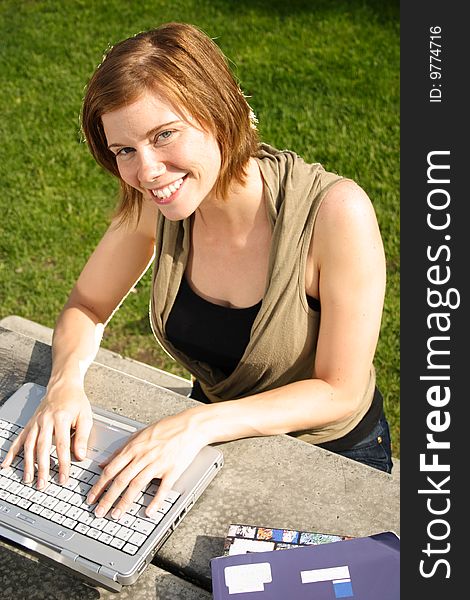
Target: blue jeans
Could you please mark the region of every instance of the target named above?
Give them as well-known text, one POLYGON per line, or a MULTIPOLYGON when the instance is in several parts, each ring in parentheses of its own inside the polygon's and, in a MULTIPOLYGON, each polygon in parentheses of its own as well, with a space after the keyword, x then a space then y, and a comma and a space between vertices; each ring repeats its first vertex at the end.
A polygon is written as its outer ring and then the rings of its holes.
POLYGON ((338 451, 336 453, 351 459, 388 473, 391 473, 393 465, 391 453, 391 443, 389 427, 388 423, 384 414, 382 413, 381 417, 371 432, 362 440, 346 450, 338 451))

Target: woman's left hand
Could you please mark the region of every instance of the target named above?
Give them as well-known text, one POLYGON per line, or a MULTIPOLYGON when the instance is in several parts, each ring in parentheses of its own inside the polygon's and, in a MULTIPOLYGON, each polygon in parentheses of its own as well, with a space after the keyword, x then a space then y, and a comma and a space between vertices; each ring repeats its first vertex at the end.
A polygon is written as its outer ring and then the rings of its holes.
POLYGON ((97 517, 105 517, 118 497, 122 496, 113 508, 110 516, 114 519, 119 519, 154 477, 162 480, 155 497, 146 509, 147 516, 151 517, 157 511, 177 480, 203 447, 207 444, 200 432, 191 424, 190 411, 185 411, 176 415, 165 418, 133 434, 124 446, 115 452, 106 462, 100 478, 88 493, 88 503, 92 504, 99 500, 95 513, 97 517))

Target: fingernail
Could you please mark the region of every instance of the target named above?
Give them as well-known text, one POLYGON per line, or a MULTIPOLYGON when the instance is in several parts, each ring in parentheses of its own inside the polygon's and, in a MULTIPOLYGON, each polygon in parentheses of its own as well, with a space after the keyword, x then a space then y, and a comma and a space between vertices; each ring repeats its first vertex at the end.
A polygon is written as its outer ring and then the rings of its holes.
POLYGON ((96 496, 94 494, 90 494, 87 499, 87 503, 90 505, 92 505, 94 503, 96 496))
POLYGON ((146 511, 146 515, 151 518, 153 518, 155 515, 157 511, 155 508, 147 508, 146 511))
POLYGON ((43 478, 39 478, 37 482, 37 488, 40 489, 44 487, 45 483, 45 482, 43 478))
POLYGON ((86 453, 84 448, 78 448, 77 451, 78 456, 80 459, 84 459, 86 457, 86 453))
POLYGON ((118 520, 121 516, 121 510, 116 508, 112 511, 111 516, 113 519, 118 520))
POLYGON ((103 516, 105 512, 103 508, 102 507, 98 507, 95 512, 96 517, 101 517, 103 516))
POLYGON ((59 475, 59 484, 61 484, 61 485, 65 483, 66 479, 65 474, 61 473, 59 475))
POLYGON ((32 475, 29 473, 25 473, 24 476, 24 482, 27 483, 31 483, 33 479, 32 475))

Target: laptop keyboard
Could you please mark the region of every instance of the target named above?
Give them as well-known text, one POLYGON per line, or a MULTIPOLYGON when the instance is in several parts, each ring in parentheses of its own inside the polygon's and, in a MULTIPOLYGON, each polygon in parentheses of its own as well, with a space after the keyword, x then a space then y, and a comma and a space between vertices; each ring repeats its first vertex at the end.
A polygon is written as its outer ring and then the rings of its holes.
MULTIPOLYGON (((93 514, 97 503, 90 505, 86 502, 87 493, 99 478, 101 470, 97 464, 89 459, 71 463, 69 478, 66 484, 58 485, 58 464, 56 451, 54 446, 51 452, 51 461, 50 478, 45 488, 37 491, 36 480, 29 484, 23 483, 23 453, 19 452, 8 469, 0 469, 0 500, 4 500, 26 511, 58 524, 65 528, 75 531, 132 555, 134 555, 181 495, 172 489, 154 518, 150 518, 145 515, 145 508, 153 498, 158 488, 158 484, 155 480, 138 496, 125 514, 117 521, 106 516, 98 518, 93 514)), ((0 419, 0 458, 2 462, 13 441, 21 433, 22 427, 0 419)))

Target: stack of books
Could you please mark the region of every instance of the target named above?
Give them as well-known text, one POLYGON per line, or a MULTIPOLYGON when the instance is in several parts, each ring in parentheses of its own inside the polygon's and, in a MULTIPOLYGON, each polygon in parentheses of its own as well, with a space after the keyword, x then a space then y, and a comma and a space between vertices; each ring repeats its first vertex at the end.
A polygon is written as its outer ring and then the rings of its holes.
POLYGON ((229 527, 224 546, 224 555, 211 560, 213 600, 277 600, 331 600, 337 598, 348 598, 355 600, 400 600, 400 579, 399 575, 400 543, 398 536, 393 532, 383 532, 365 537, 352 537, 333 534, 264 527, 245 524, 233 524, 229 527))

